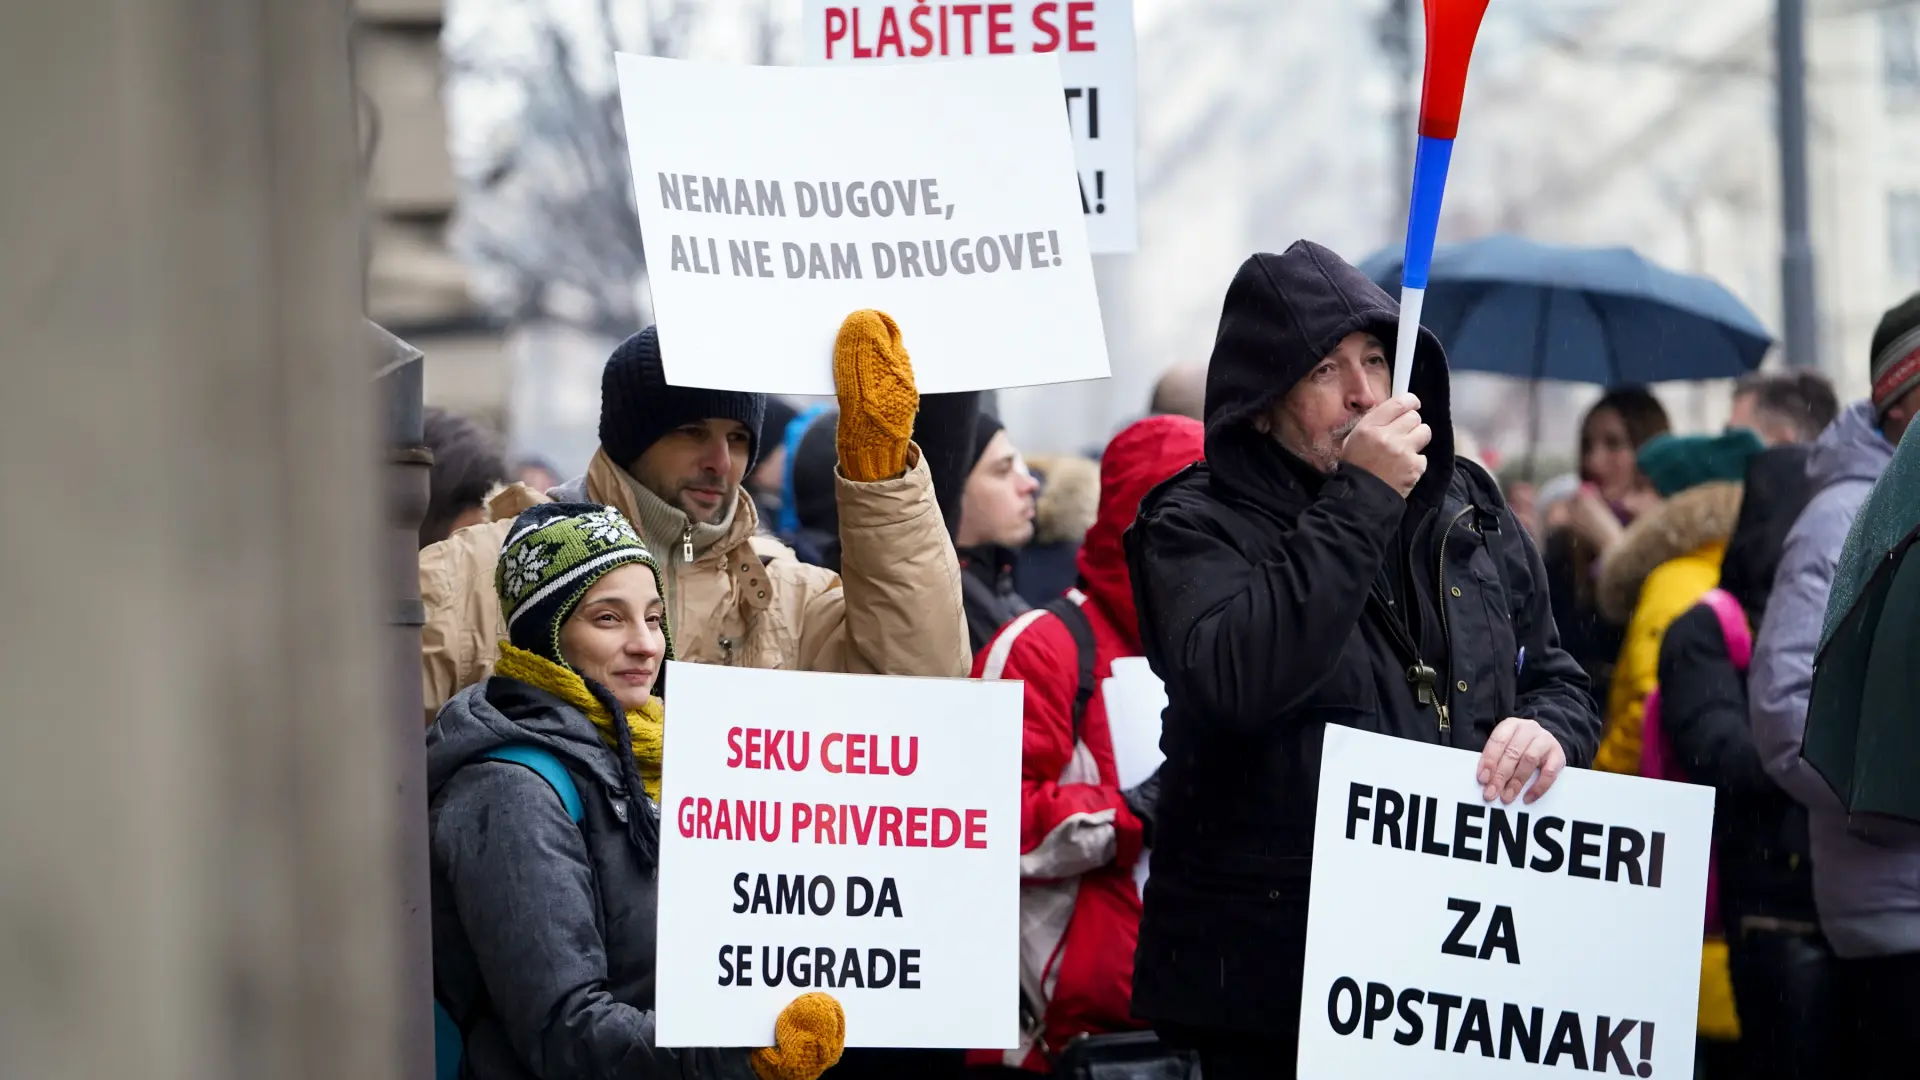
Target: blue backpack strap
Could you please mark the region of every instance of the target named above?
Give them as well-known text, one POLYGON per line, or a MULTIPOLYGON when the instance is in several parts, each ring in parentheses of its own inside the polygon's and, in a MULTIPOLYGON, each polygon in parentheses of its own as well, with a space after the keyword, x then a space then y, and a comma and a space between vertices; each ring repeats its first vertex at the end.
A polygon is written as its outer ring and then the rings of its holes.
POLYGON ((436 999, 434 1006, 435 1080, 459 1080, 464 1056, 464 1038, 461 1029, 441 1002, 436 999))
MULTIPOLYGON (((518 743, 498 747, 479 756, 479 760, 489 760, 518 764, 538 774, 558 795, 570 819, 578 825, 584 817, 584 805, 574 780, 558 756, 534 744, 518 743)), ((437 984, 434 1012, 435 1080, 459 1080, 463 1072, 464 1054, 464 1031, 440 999, 437 984)))
POLYGON ((519 764, 538 774, 558 795, 570 819, 577 824, 584 818, 584 805, 572 776, 556 754, 534 744, 518 743, 498 747, 482 755, 483 759, 519 764))

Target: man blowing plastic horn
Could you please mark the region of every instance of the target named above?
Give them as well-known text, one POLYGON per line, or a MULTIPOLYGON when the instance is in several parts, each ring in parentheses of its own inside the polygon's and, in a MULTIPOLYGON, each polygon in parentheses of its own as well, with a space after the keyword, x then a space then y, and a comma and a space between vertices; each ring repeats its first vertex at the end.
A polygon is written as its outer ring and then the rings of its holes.
POLYGON ((1208 1080, 1294 1075, 1315 806, 1323 731, 1331 723, 1482 752, 1476 771, 1486 799, 1537 799, 1567 766, 1589 764, 1600 725, 1581 667, 1558 646, 1541 560, 1486 471, 1454 456, 1446 362, 1437 340, 1421 330, 1409 395, 1389 397, 1397 308, 1389 297, 1330 250, 1302 241, 1283 254, 1249 258, 1230 285, 1209 369, 1205 416, 1205 460, 1149 494, 1126 540, 1144 653, 1167 687, 1154 856, 1136 962, 1133 1008, 1171 1043, 1199 1049, 1208 1080))

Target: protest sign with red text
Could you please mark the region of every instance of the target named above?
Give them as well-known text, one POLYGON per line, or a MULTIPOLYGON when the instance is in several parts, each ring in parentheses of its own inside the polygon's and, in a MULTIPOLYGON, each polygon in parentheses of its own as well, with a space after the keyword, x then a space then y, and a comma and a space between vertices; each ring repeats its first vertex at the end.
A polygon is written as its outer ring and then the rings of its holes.
POLYGON ((662 1046, 754 1046, 770 1044, 779 1011, 799 994, 818 989, 836 997, 847 1011, 847 1046, 1011 1048, 1017 1042, 1019 805, 1022 691, 1019 683, 770 671, 677 663, 671 665, 662 806, 657 969, 658 1035, 662 1046))
POLYGON ((1059 59, 1068 122, 1073 138, 1089 247, 1096 254, 1128 253, 1139 246, 1135 180, 1136 110, 1133 0, 1020 0, 1016 2, 938 3, 920 0, 805 0, 803 7, 803 62, 812 64, 921 62, 1033 53, 1054 55, 1059 59))

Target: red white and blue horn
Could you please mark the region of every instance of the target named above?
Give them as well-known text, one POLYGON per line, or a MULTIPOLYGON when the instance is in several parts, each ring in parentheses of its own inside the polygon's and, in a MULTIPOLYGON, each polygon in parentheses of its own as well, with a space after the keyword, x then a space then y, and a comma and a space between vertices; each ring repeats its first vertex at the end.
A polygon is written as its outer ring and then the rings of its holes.
POLYGON ((1474 43, 1489 0, 1424 0, 1426 39, 1423 85, 1418 124, 1418 135, 1403 264, 1399 322, 1393 376, 1394 394, 1406 393, 1409 387, 1421 314, 1452 150, 1458 127, 1465 82, 1474 43))

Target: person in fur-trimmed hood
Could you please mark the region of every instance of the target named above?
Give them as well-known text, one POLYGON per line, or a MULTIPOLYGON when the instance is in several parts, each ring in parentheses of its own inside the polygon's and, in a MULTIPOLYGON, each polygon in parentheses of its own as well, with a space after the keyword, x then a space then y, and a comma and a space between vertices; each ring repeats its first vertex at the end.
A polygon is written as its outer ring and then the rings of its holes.
POLYGON ((1715 787, 1713 872, 1709 879, 1708 937, 1703 946, 1702 991, 1718 987, 1723 972, 1732 1000, 1718 1004, 1703 995, 1703 1011, 1737 1007, 1740 1075, 1751 1080, 1799 1080, 1827 1075, 1832 1067, 1831 1011, 1832 953, 1816 928, 1807 813, 1765 771, 1751 731, 1747 672, 1755 630, 1767 609, 1788 532, 1817 489, 1807 474, 1809 447, 1789 444, 1772 447, 1750 459, 1737 523, 1728 541, 1718 583, 1727 597, 1696 604, 1669 626, 1660 645, 1658 734, 1676 771, 1663 776, 1715 787), (1739 608, 1740 622, 1727 620, 1726 598, 1739 608))
MULTIPOLYGON (((1739 515, 1747 463, 1764 448, 1758 436, 1743 427, 1718 436, 1657 436, 1639 449, 1637 465, 1665 501, 1635 520, 1603 563, 1597 596, 1604 617, 1627 626, 1610 689, 1601 743, 1594 762, 1597 769, 1634 775, 1641 772, 1646 701, 1657 685, 1661 644, 1668 627, 1718 584, 1725 552, 1739 515)), ((1725 1043, 1739 1037, 1724 941, 1716 936, 1703 945, 1698 1030, 1701 1037, 1725 1043)))
POLYGON ((1596 596, 1605 617, 1628 626, 1607 701, 1605 728, 1595 762, 1596 769, 1634 775, 1640 772, 1642 719, 1646 697, 1656 685, 1660 641, 1668 626, 1717 584, 1725 548, 1738 516, 1747 461, 1764 447, 1756 435, 1742 428, 1717 436, 1659 436, 1644 445, 1638 455, 1639 467, 1666 501, 1637 519, 1604 561, 1596 596))

